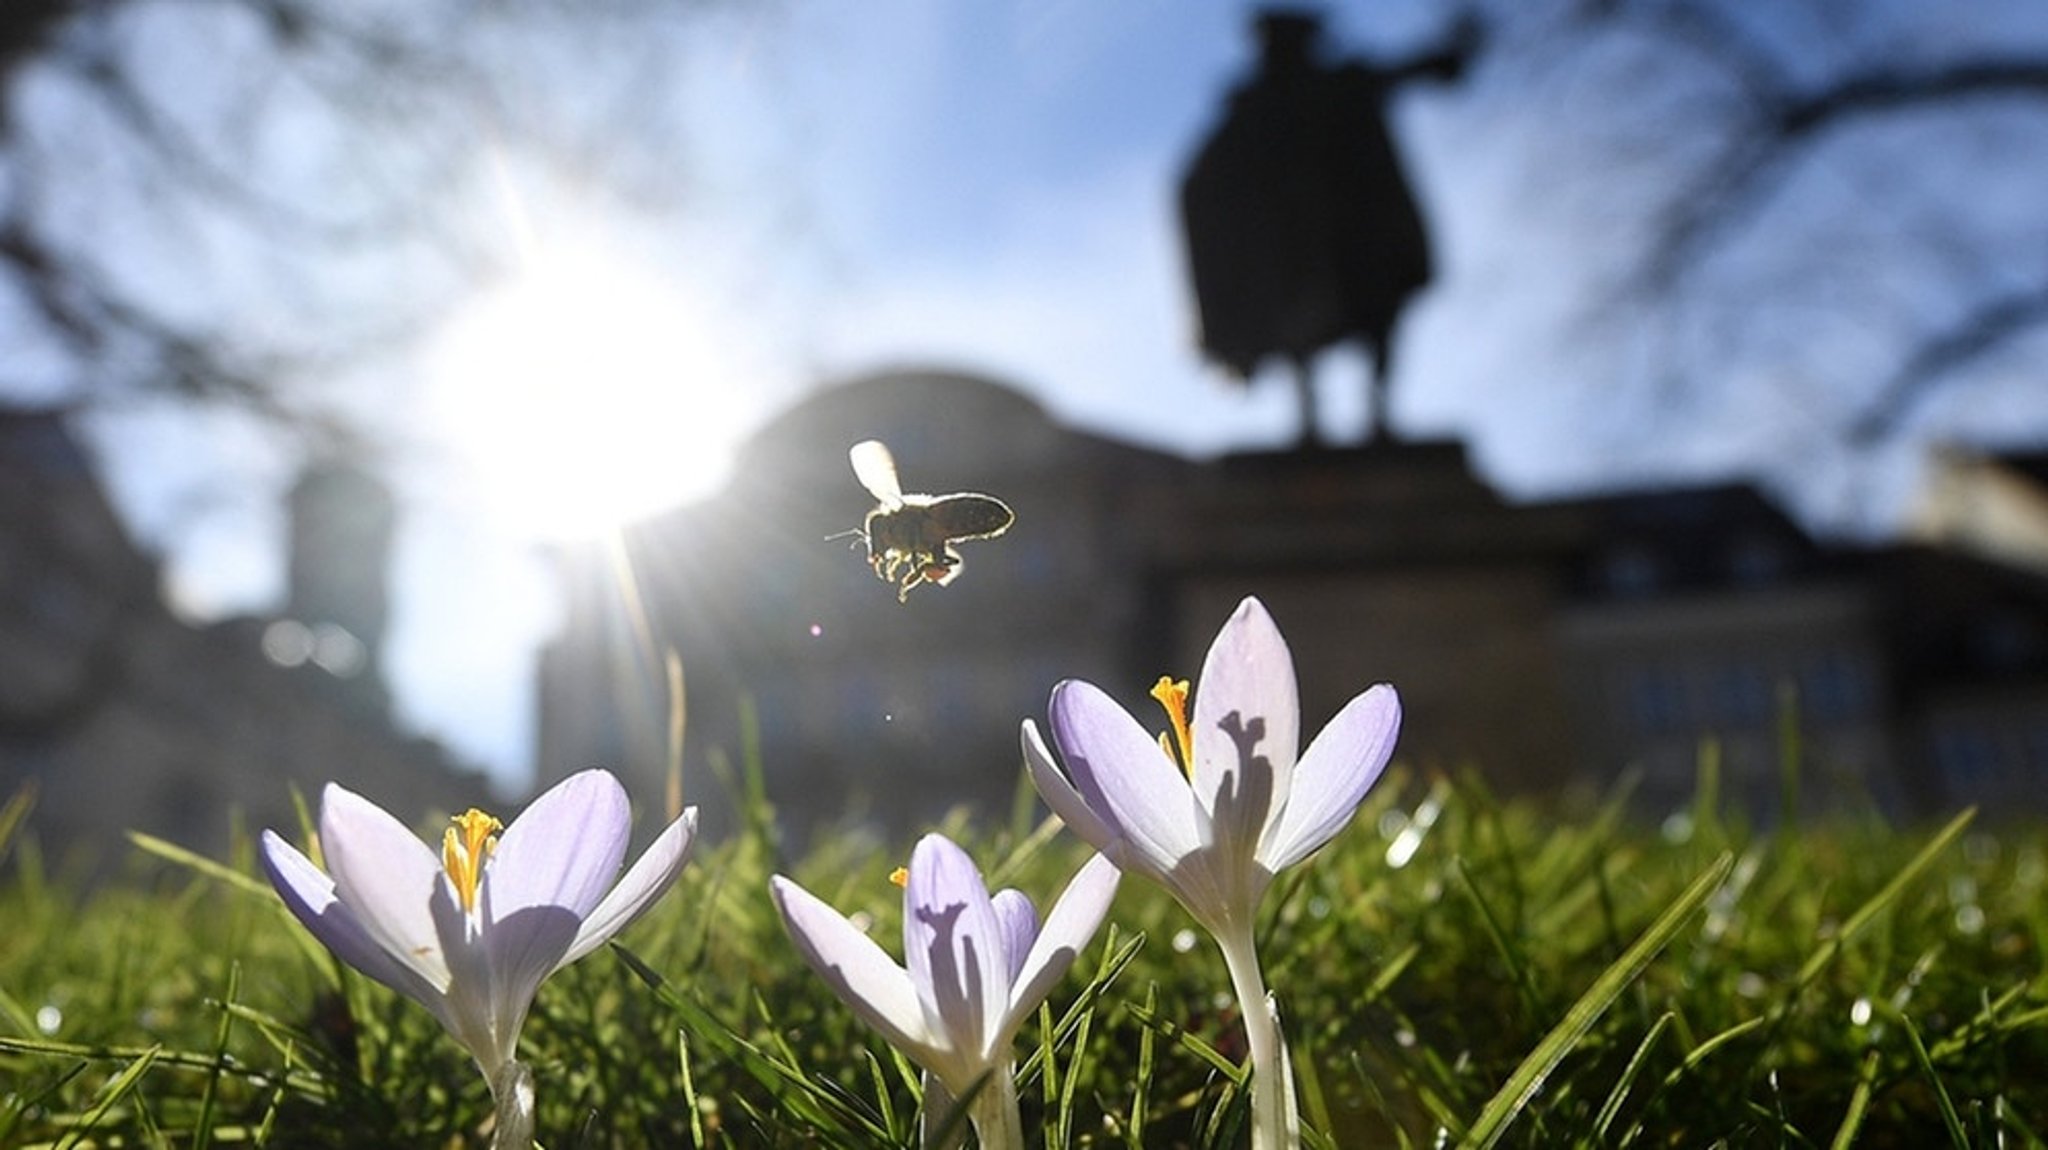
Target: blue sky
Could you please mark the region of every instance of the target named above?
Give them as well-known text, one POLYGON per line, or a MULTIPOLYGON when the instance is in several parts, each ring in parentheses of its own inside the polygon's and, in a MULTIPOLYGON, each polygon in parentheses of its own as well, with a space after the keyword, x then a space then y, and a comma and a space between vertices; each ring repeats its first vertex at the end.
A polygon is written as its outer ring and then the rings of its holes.
MULTIPOLYGON (((701 20, 674 72, 691 146, 677 161, 677 210, 648 221, 515 171, 518 225, 549 239, 591 239, 629 275, 665 280, 718 336, 719 352, 687 386, 677 427, 704 418, 687 404, 693 388, 740 407, 717 421, 742 432, 826 381, 888 363, 941 363, 980 369, 1029 389, 1065 420, 1195 455, 1289 440, 1294 418, 1283 386, 1235 392, 1207 373, 1194 353, 1172 201, 1179 167, 1252 51, 1244 3, 963 4, 897 2, 742 6, 701 20)), ((533 552, 539 530, 431 450, 400 468, 408 523, 401 541, 390 664, 403 716, 516 784, 525 771, 531 721, 529 656, 555 624, 551 584, 533 552)), ((281 589, 280 519, 271 497, 289 481, 296 459, 233 415, 199 420, 147 410, 102 421, 117 489, 146 536, 169 553, 173 592, 196 618, 274 606, 281 589)), ((1391 5, 1387 13, 1428 27, 1426 5, 1391 5)), ((430 348, 413 390, 434 390, 435 352, 430 348)), ((701 483, 679 479, 673 500, 702 495, 701 483)))
MULTIPOLYGON (((825 381, 895 362, 963 366, 1018 383, 1071 424, 1196 456, 1289 443, 1296 419, 1284 384, 1228 388, 1195 355, 1173 200, 1181 166, 1252 56, 1249 4, 1222 0, 1102 2, 874 0, 856 5, 801 1, 722 8, 693 21, 651 101, 679 109, 683 143, 663 210, 640 214, 511 157, 478 155, 494 175, 472 213, 532 270, 577 268, 580 281, 646 287, 580 337, 613 348, 637 346, 615 315, 660 314, 667 333, 642 358, 676 357, 638 385, 630 362, 597 373, 638 387, 615 400, 620 422, 589 431, 601 455, 624 458, 627 429, 667 430, 639 447, 659 478, 638 483, 644 510, 702 494, 730 440, 825 381)), ((1409 434, 1466 436, 1482 471, 1512 493, 1541 496, 1594 485, 1783 471, 1812 433, 1804 407, 1844 370, 1877 371, 1893 350, 1866 331, 1781 307, 1707 315, 1704 331, 1737 333, 1719 366, 1734 397, 1652 425, 1654 399, 1602 387, 1653 371, 1668 345, 1600 327, 1587 302, 1643 210, 1627 181, 1585 178, 1603 164, 1678 171, 1702 153, 1698 141, 1668 133, 1618 153, 1602 132, 1619 99, 1714 99, 1714 79, 1620 46, 1544 88, 1542 101, 1491 69, 1467 90, 1414 90, 1394 120, 1437 238, 1439 279, 1399 331, 1396 425, 1409 434)), ((522 314, 502 298, 460 309, 420 359, 349 381, 414 450, 396 468, 408 518, 400 549, 391 669, 404 717, 517 786, 528 766, 531 652, 555 624, 551 589, 534 549, 550 532, 507 502, 527 456, 499 449, 495 472, 482 462, 515 395, 489 350, 533 358, 491 314, 522 314), (469 397, 446 381, 465 363, 492 388, 469 397)), ((201 421, 145 409, 96 423, 118 494, 145 539, 166 550, 174 591, 197 617, 275 606, 283 570, 276 497, 296 463, 287 450, 231 416, 201 421)), ((1710 270, 1756 299, 1790 249, 1782 237, 1817 234, 1857 252, 1897 214, 1853 178, 1860 152, 1849 148, 1794 181, 1784 220, 1710 270)), ((1330 37, 1338 51, 1399 51, 1443 28, 1452 6, 1419 0, 1331 6, 1330 37)), ((1877 30, 1925 52, 1982 41, 1982 29, 1908 7, 1877 30)), ((1945 431, 2048 430, 2038 402, 1946 413, 1945 431)), ((1361 421, 1356 359, 1341 356, 1324 367, 1329 413, 1340 430, 1361 421)), ((1983 3, 1984 26, 2048 39, 2042 18, 2014 19, 2018 6, 1983 3)), ((1997 147, 2048 142, 2030 121, 1997 147)), ((1842 45, 1787 27, 1821 59, 1842 45)), ((1878 501, 1895 498, 1911 468, 1893 468, 1878 501)), ((1932 275, 1901 273, 1913 289, 1942 291, 1932 275)), ((1824 461, 1806 465, 1819 486, 1836 477, 1824 461)))

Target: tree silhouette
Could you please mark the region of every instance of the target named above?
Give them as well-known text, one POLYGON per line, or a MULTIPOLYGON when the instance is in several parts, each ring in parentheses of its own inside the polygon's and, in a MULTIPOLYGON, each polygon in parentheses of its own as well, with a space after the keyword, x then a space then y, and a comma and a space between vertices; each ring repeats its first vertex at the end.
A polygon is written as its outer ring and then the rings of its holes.
POLYGON ((674 31, 704 5, 637 0, 528 0, 480 5, 444 0, 13 0, 0 7, 0 320, 13 346, 0 361, 0 393, 79 404, 161 399, 233 407, 325 439, 353 421, 321 386, 337 374, 405 351, 459 292, 505 263, 504 245, 475 220, 493 163, 554 169, 640 206, 663 202, 677 183, 679 121, 662 100, 646 98, 649 79, 674 65, 674 31))
MULTIPOLYGON (((1486 17, 1493 43, 1483 116, 1510 104, 1543 109, 1553 142, 1529 171, 1535 203, 1571 202, 1582 219, 1597 220, 1581 253, 1601 267, 1599 289, 1560 340, 1632 343, 1622 380, 1669 417, 1691 421, 1733 403, 1745 377, 1788 413, 1785 436, 1763 442, 1786 467, 1812 468, 1816 453, 1848 461, 1898 453, 1930 434, 1969 434, 1963 409, 1980 401, 2015 400, 2037 385, 2023 364, 2048 331, 2048 139, 2048 22, 2032 6, 1983 2, 1928 8, 1810 0, 1759 6, 1732 0, 1559 0, 1490 7, 1486 17)), ((1642 425, 1615 420, 1622 435, 1644 442, 1642 425)), ((2048 432, 2036 403, 2032 434, 2048 432)))

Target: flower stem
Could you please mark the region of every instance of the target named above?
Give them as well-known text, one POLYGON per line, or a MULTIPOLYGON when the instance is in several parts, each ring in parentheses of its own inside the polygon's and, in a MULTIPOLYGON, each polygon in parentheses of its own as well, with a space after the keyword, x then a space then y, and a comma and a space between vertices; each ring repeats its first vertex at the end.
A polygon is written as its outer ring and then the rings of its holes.
POLYGON ((1295 1150, 1299 1145, 1299 1121, 1292 1093, 1292 1076, 1286 1064, 1287 1055, 1276 1012, 1265 987, 1250 926, 1215 935, 1226 962, 1243 1019, 1251 1058, 1252 1150, 1295 1150))
POLYGON ((531 1150, 533 1143, 534 1121, 534 1097, 531 1070, 516 1060, 509 1060, 490 1076, 490 1086, 496 1106, 496 1118, 491 1150, 531 1150))
MULTIPOLYGON (((988 1070, 984 1080, 974 1087, 973 1099, 966 1107, 965 1117, 977 1134, 980 1150, 1025 1150, 1012 1064, 1006 1064, 988 1070)), ((961 1103, 938 1076, 927 1069, 922 1078, 924 1099, 920 1143, 924 1150, 956 1150, 966 1143, 966 1126, 959 1122, 961 1103)))
POLYGON ((1018 1099, 1015 1087, 1013 1068, 1007 1063, 991 1071, 987 1082, 973 1099, 970 1117, 977 1134, 981 1150, 1024 1150, 1025 1143, 1023 1138, 1018 1099))

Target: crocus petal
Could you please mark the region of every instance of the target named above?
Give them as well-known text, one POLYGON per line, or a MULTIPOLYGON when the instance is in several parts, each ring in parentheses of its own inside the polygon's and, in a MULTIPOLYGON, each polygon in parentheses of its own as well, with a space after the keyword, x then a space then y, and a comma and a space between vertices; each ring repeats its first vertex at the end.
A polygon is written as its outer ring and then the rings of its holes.
POLYGON ((1400 725, 1401 710, 1395 689, 1382 683, 1353 698, 1314 739, 1297 768, 1287 808, 1259 850, 1259 856, 1270 871, 1280 871, 1313 853, 1345 826, 1390 759, 1400 725))
POLYGON ((511 1055, 517 1032, 506 1033, 500 1022, 506 1012, 494 978, 493 955, 478 930, 476 920, 460 906, 451 882, 439 882, 427 906, 452 977, 438 1014, 445 1028, 471 1053, 487 1076, 496 1072, 511 1055))
POLYGON ((394 959, 371 936, 351 909, 336 898, 333 880, 294 847, 268 829, 262 835, 259 857, 268 877, 289 910, 323 944, 346 964, 395 990, 431 1007, 440 991, 410 967, 394 959))
POLYGON ((1027 718, 1022 725, 1022 741, 1028 770, 1037 789, 1048 805, 1067 827, 1089 845, 1114 857, 1121 858, 1125 848, 1122 834, 1093 809, 1057 764, 1045 744, 1036 724, 1027 718))
POLYGON ((1257 598, 1246 598, 1228 619, 1210 647, 1195 688, 1192 727, 1195 760, 1194 793, 1214 820, 1216 840, 1248 856, 1286 801, 1299 743, 1299 700, 1291 654, 1276 625, 1257 598))
POLYGON ((1013 984, 1038 933, 1039 925, 1036 910, 1028 896, 1014 889, 1004 889, 993 895, 991 901, 999 924, 1006 970, 1013 984))
POLYGON ((1096 932, 1114 897, 1121 874, 1106 856, 1097 853, 1083 865, 1054 903, 1013 984, 1003 1031, 1006 1039, 1043 1000, 1096 932))
POLYGON ((596 907, 617 874, 628 841, 631 808, 622 787, 609 772, 593 769, 569 776, 535 799, 505 830, 484 873, 483 885, 489 888, 497 915, 504 917, 526 907, 549 906, 568 908, 579 921, 596 907))
POLYGON ((874 942, 838 912, 789 879, 778 875, 771 879, 771 893, 787 929, 799 952, 840 998, 891 1045, 925 1066, 939 1053, 939 1040, 926 1025, 924 1011, 911 977, 874 942))
POLYGON ((940 834, 927 834, 914 846, 904 893, 904 938, 907 964, 933 1029, 943 1034, 953 1051, 978 1057, 988 1052, 998 1035, 1009 999, 1009 970, 1003 954, 1002 928, 979 870, 965 851, 940 834))
MULTIPOLYGON (((560 966, 562 956, 575 939, 580 920, 566 907, 541 905, 523 907, 491 921, 478 940, 487 964, 486 991, 495 1062, 478 1056, 489 1074, 512 1058, 520 1030, 542 981, 560 966)), ((458 982, 458 993, 469 988, 458 982)))
POLYGON ((321 846, 339 899, 351 909, 377 945, 438 989, 447 989, 451 976, 429 905, 444 875, 439 860, 413 832, 378 806, 338 785, 330 784, 323 791, 320 816, 321 846))
POLYGON ((1170 873, 1183 858, 1208 842, 1209 821, 1197 804, 1187 782, 1156 741, 1130 714, 1099 688, 1085 681, 1069 680, 1055 686, 1049 707, 1052 732, 1076 789, 1105 820, 1120 829, 1129 849, 1118 862, 1162 875, 1170 873))
POLYGON ((586 955, 642 914, 676 881, 689 857, 697 824, 697 808, 691 806, 654 841, 583 922, 571 946, 557 965, 562 967, 586 955))

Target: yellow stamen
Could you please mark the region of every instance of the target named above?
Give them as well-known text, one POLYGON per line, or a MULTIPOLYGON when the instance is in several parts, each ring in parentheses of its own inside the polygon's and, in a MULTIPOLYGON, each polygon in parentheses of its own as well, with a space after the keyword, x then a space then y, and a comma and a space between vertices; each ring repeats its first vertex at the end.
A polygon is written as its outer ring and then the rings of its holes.
POLYGON ((1150 695, 1166 710, 1171 724, 1171 732, 1162 732, 1159 737, 1161 747, 1181 768, 1185 775, 1192 777, 1193 767, 1192 739, 1186 713, 1190 685, 1187 680, 1176 680, 1168 676, 1162 676, 1150 691, 1150 695))
POLYGON ((473 913, 483 865, 495 848, 496 834, 504 828, 498 819, 473 807, 465 813, 452 819, 453 825, 445 830, 443 846, 444 867, 454 886, 465 913, 473 913))
POLYGON ((908 874, 907 868, 899 866, 893 870, 889 876, 889 881, 900 888, 907 888, 908 874))

